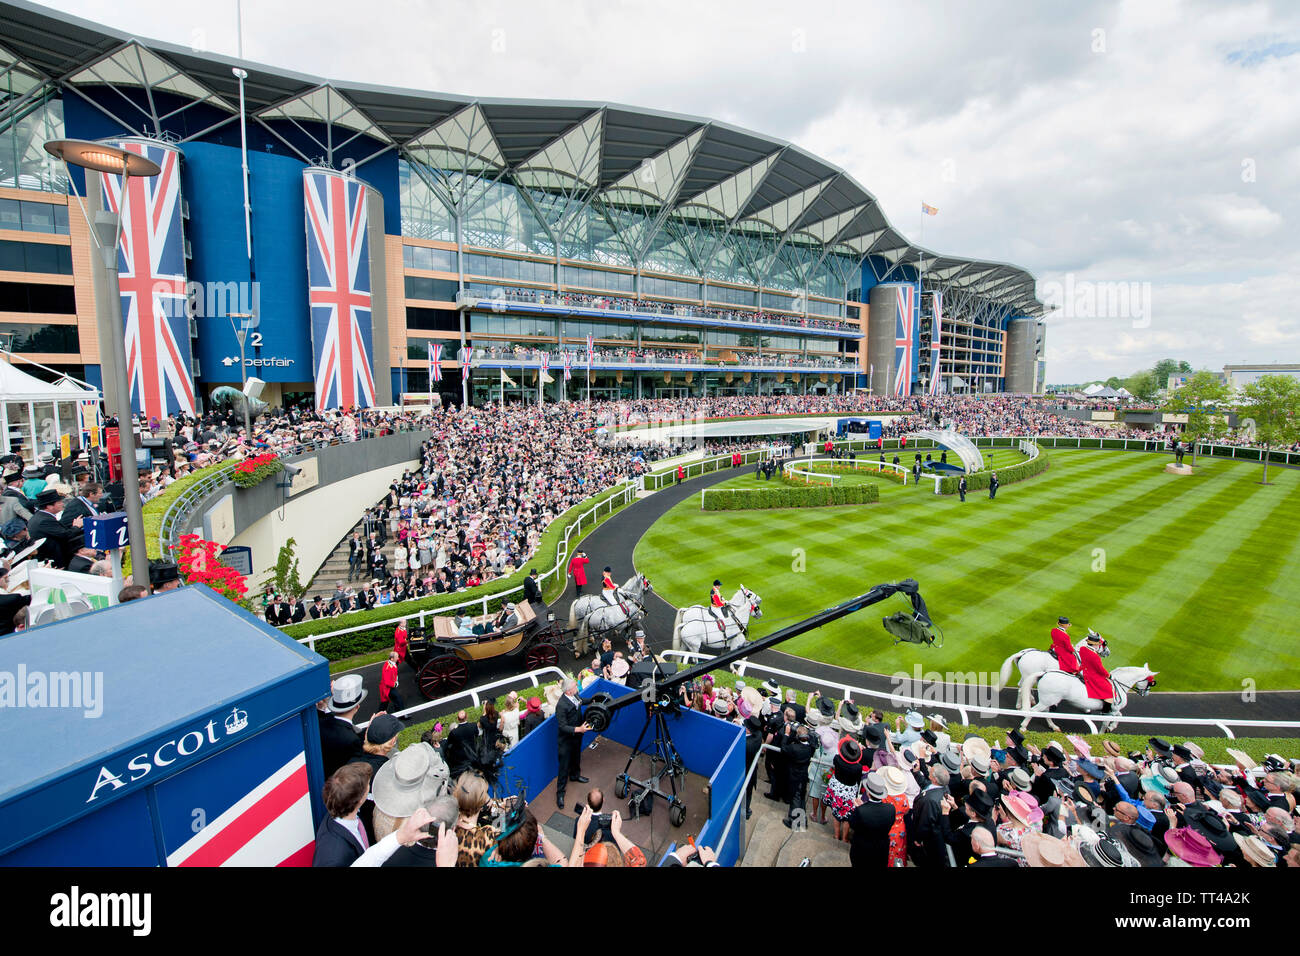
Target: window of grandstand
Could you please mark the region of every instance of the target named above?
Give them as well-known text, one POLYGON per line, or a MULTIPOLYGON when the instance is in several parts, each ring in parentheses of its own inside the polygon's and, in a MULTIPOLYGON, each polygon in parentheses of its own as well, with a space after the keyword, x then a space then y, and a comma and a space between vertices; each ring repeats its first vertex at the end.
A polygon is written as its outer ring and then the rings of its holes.
POLYGON ((635 327, 629 323, 607 322, 573 321, 566 320, 563 324, 563 334, 566 338, 585 340, 586 335, 590 334, 596 339, 610 339, 635 340, 635 327))
POLYGON ((402 235, 414 238, 439 241, 455 242, 457 238, 455 217, 437 197, 420 175, 412 171, 407 160, 398 160, 402 235))
MULTIPOLYGON (((56 96, 40 101, 28 102, 20 119, 9 118, 7 127, 0 131, 0 186, 67 194, 68 190, 66 168, 60 163, 51 163, 42 146, 45 141, 61 139, 65 136, 62 101, 56 96)), ((5 80, 0 85, 0 93, 16 94, 17 89, 11 85, 16 74, 10 65, 5 80)), ((62 231, 66 234, 66 217, 62 231)), ((2 228, 18 228, 6 225, 2 228)))
POLYGON ((458 290, 458 285, 457 281, 421 277, 407 275, 405 279, 405 295, 407 299, 415 299, 441 301, 455 301, 458 290))
POLYGON ((701 330, 694 328, 686 328, 651 326, 643 326, 641 332, 642 342, 658 342, 698 344, 701 340, 701 330))
POLYGON ((630 274, 597 269, 581 268, 567 265, 561 267, 561 282, 566 287, 574 287, 593 288, 619 292, 634 293, 635 277, 630 274))
POLYGON ((0 199, 0 229, 18 230, 32 232, 65 235, 69 235, 68 210, 66 206, 40 202, 11 199, 0 199))
POLYGON ((76 310, 74 290, 72 286, 52 285, 31 285, 20 283, 0 282, 0 312, 16 312, 70 314, 75 314, 76 310))
POLYGON ((708 286, 708 301, 712 304, 724 304, 750 306, 755 306, 756 290, 735 288, 724 286, 708 286))
POLYGON ((456 272, 456 254, 454 250, 450 250, 408 245, 403 247, 404 268, 432 271, 456 272))
POLYGON ((0 271, 7 271, 73 275, 71 247, 42 243, 32 243, 12 241, 0 241, 0 271))
POLYGON ((807 309, 810 314, 831 317, 840 317, 843 312, 843 307, 840 303, 834 302, 825 302, 813 299, 807 301, 807 309))
POLYGON ((551 318, 516 315, 500 315, 481 313, 472 313, 468 320, 468 327, 474 334, 555 336, 557 332, 555 319, 551 318))
POLYGON ((407 307, 406 312, 406 323, 408 329, 429 331, 459 331, 459 314, 455 311, 413 307, 407 307))
POLYGON ((642 295, 696 300, 700 300, 700 286, 696 283, 673 280, 642 275, 642 295))
POLYGON ((464 274, 517 281, 549 283, 553 281, 553 265, 549 263, 474 254, 466 254, 464 274))
POLYGON ((766 308, 788 311, 802 311, 795 296, 769 291, 765 291, 762 296, 762 307, 766 308))
POLYGON ((75 354, 80 352, 78 329, 75 325, 33 325, 17 323, 0 324, 0 343, 7 343, 6 348, 13 352, 36 353, 75 354))

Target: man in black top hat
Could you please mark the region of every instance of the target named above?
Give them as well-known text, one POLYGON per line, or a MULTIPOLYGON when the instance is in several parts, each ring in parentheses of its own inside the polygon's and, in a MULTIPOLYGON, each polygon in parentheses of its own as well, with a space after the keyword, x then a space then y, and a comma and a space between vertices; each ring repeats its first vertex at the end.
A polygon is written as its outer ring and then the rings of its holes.
POLYGON ((28 523, 28 533, 32 541, 46 539, 36 553, 37 561, 51 561, 56 568, 66 568, 69 559, 80 546, 84 538, 81 518, 75 519, 70 526, 65 526, 57 519, 63 508, 63 498, 56 490, 48 488, 38 494, 35 501, 36 509, 28 523))
POLYGON ((967 491, 967 480, 964 474, 959 477, 958 485, 959 501, 964 502, 967 491))
POLYGON ((895 821, 897 811, 893 804, 883 803, 886 792, 885 784, 877 771, 865 775, 863 789, 865 800, 859 799, 849 817, 852 834, 850 852, 851 865, 855 867, 884 867, 888 865, 890 842, 889 835, 895 821))
POLYGON ((808 771, 814 752, 814 747, 811 741, 809 729, 806 725, 795 726, 787 721, 784 728, 781 750, 786 759, 790 799, 789 804, 789 812, 782 822, 791 828, 797 809, 803 819, 808 782, 808 771))
POLYGON ((538 572, 536 568, 531 568, 523 583, 525 598, 528 602, 536 607, 544 603, 538 572))
POLYGON ((984 829, 991 835, 996 835, 996 828, 990 820, 994 804, 986 791, 975 787, 969 793, 959 810, 951 810, 942 816, 943 835, 946 843, 951 846, 958 867, 965 867, 974 853, 972 847, 972 836, 977 828, 984 829))

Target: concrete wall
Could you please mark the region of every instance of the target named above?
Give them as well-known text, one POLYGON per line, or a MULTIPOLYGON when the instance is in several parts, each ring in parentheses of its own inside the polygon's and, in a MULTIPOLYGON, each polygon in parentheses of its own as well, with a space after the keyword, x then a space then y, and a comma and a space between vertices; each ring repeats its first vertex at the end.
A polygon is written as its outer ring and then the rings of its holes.
POLYGON ((295 540, 302 582, 309 581, 343 537, 357 523, 363 510, 378 501, 403 470, 418 465, 420 444, 430 436, 428 432, 419 430, 325 448, 286 460, 302 470, 288 489, 277 486, 287 477, 282 474, 249 489, 238 489, 230 482, 218 488, 192 508, 184 527, 223 545, 250 546, 253 571, 249 588, 259 586, 276 560, 279 549, 292 536, 295 540))
POLYGON ((1037 367, 1037 323, 1030 317, 1015 317, 1008 323, 1005 353, 1006 359, 1006 369, 1005 390, 1010 393, 1019 394, 1030 394, 1034 392, 1037 367))

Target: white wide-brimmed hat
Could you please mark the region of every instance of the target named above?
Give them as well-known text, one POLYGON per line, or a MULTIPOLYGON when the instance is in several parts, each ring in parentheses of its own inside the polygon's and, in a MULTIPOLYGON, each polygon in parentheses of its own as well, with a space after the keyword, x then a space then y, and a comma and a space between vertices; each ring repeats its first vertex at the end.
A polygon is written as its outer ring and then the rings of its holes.
POLYGON ((427 805, 446 790, 449 776, 449 768, 439 753, 427 743, 420 742, 407 747, 385 763, 376 774, 372 786, 375 808, 394 818, 408 818, 418 808, 427 805))

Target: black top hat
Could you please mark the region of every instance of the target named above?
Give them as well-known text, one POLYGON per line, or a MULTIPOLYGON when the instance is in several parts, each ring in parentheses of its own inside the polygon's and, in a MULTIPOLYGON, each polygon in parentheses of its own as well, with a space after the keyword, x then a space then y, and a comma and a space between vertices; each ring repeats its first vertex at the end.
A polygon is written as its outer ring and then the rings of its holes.
POLYGON ((1148 741, 1151 747, 1158 752, 1166 755, 1172 753, 1172 748, 1168 741, 1157 737, 1151 737, 1148 741))
POLYGON ((608 573, 612 573, 612 567, 610 566, 606 566, 603 568, 603 572, 608 573))
POLYGON ((1058 617, 1058 625, 1070 625, 1071 622, 1067 616, 1062 615, 1058 617))
POLYGON ((844 700, 842 707, 842 713, 849 718, 850 721, 854 721, 858 718, 859 712, 858 705, 849 700, 844 700))
POLYGON ((864 736, 868 744, 874 748, 878 749, 884 746, 886 742, 886 734, 884 726, 878 723, 874 723, 866 726, 864 730, 864 736))
POLYGON ((36 496, 35 501, 37 508, 44 508, 62 501, 63 497, 58 491, 52 488, 46 488, 36 496))
POLYGON ((1172 747, 1172 753, 1190 762, 1193 758, 1192 752, 1186 747, 1181 744, 1177 744, 1172 747))
POLYGON ((1019 730, 1013 729, 1008 734, 1008 739, 1012 742, 1013 746, 1017 747, 1023 744, 1025 738, 1019 730))
POLYGON ((713 586, 721 586, 722 582, 719 580, 715 579, 713 582, 713 586))
POLYGON ((937 734, 933 731, 928 729, 921 732, 921 739, 932 746, 937 745, 937 734))
POLYGON ((986 817, 992 810, 994 805, 992 800, 984 790, 972 790, 966 799, 965 805, 972 807, 980 817, 986 817))
POLYGON ((822 696, 817 699, 817 706, 819 711, 824 717, 829 718, 833 717, 835 713, 834 701, 828 697, 822 696))
POLYGON ((179 573, 176 563, 169 561, 158 560, 150 562, 149 569, 150 585, 157 586, 179 579, 179 573))

